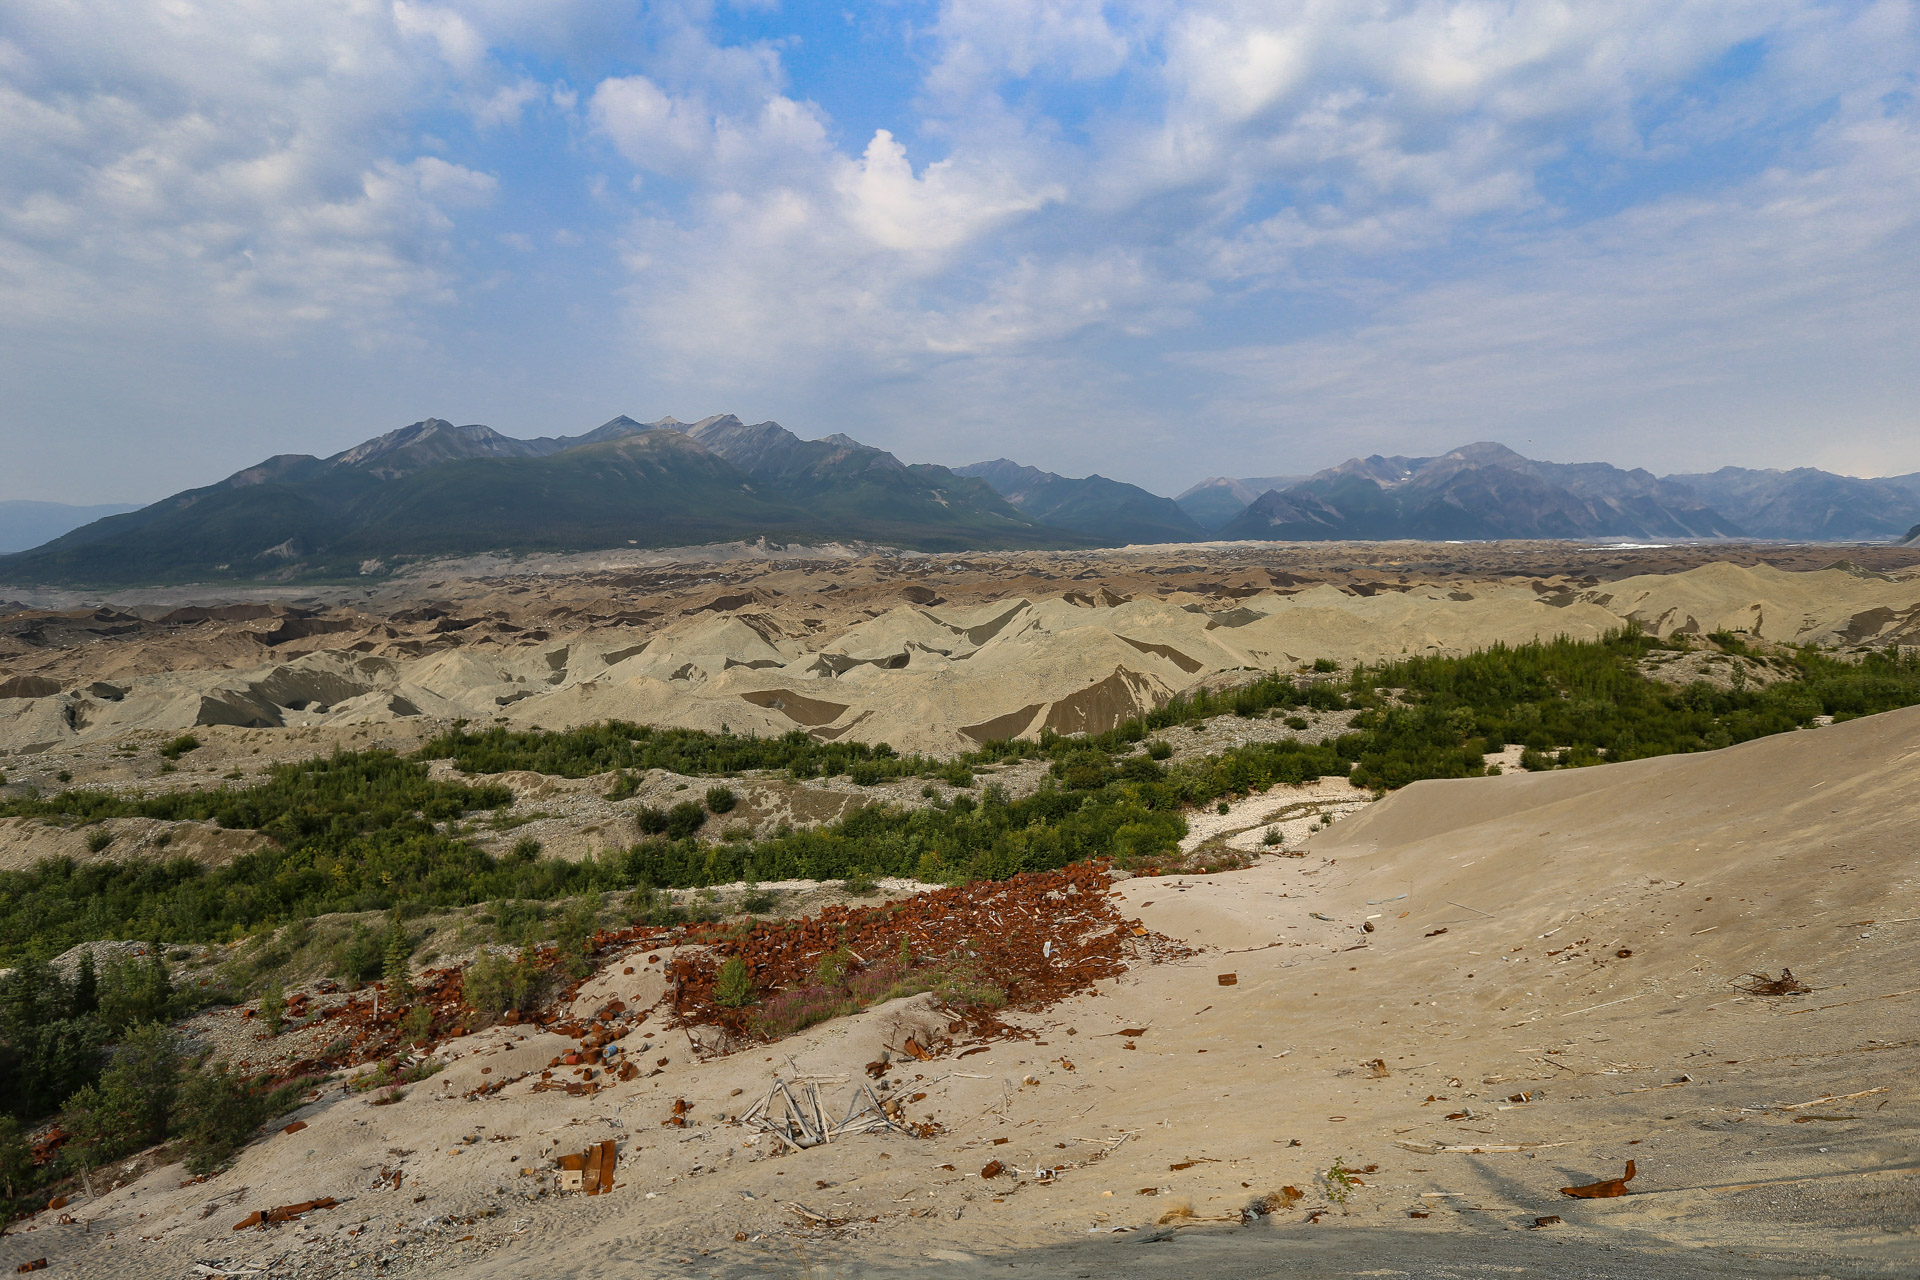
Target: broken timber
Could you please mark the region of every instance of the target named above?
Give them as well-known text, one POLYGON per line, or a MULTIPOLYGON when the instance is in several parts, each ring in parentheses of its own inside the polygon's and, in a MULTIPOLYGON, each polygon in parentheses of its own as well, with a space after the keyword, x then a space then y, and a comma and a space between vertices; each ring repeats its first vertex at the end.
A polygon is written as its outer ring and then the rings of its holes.
POLYGON ((856 1086, 843 1120, 836 1124, 829 1119, 830 1112, 823 1105, 814 1083, 798 1083, 798 1096, 785 1080, 776 1077, 764 1098, 747 1111, 741 1121, 769 1134, 796 1150, 827 1144, 845 1136, 880 1131, 893 1131, 908 1137, 917 1136, 895 1120, 871 1086, 862 1081, 856 1086))

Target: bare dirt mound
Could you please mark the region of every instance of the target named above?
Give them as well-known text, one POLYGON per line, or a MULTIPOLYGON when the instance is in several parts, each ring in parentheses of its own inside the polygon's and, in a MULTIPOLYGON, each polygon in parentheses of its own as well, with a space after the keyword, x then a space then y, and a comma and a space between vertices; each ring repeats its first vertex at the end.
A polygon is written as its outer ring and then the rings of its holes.
POLYGON ((87 782, 155 777, 157 757, 104 758, 119 743, 143 752, 185 732, 249 736, 248 753, 285 754, 273 739, 358 746, 371 735, 418 739, 453 719, 555 729, 614 718, 699 729, 883 741, 902 751, 957 753, 992 737, 1105 729, 1190 687, 1325 658, 1347 663, 1569 636, 1587 640, 1632 620, 1662 635, 1741 630, 1770 642, 1884 646, 1920 637, 1920 583, 1910 550, 1882 549, 1870 557, 1883 567, 1823 566, 1805 549, 1772 549, 1773 564, 1737 549, 1465 548, 1410 544, 1395 547, 1205 546, 1111 552, 692 563, 645 572, 407 582, 408 596, 209 606, 25 610, 0 618, 0 747, 16 780, 42 785, 68 755, 87 764, 87 782))

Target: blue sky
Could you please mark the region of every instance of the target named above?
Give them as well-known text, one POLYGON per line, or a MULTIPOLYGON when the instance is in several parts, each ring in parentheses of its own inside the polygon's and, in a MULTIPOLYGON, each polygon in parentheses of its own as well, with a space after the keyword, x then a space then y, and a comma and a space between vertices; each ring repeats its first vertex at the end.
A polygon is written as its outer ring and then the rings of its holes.
POLYGON ((583 431, 616 414, 775 418, 807 437, 842 430, 916 461, 965 462, 1003 455, 1073 475, 1096 471, 1170 494, 1205 476, 1304 473, 1359 453, 1426 453, 1495 438, 1537 457, 1672 469, 1812 465, 1864 475, 1920 470, 1920 108, 1920 14, 1914 3, 1455 3, 1402 0, 1217 3, 937 0, 852 6, 540 0, 15 0, 0 9, 0 498, 146 501, 280 452, 328 453, 430 414, 525 435, 583 431))

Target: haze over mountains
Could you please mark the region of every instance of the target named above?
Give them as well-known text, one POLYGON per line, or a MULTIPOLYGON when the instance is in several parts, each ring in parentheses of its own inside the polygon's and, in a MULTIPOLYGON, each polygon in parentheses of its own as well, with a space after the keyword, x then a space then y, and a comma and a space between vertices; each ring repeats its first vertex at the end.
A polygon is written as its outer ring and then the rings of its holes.
POLYGON ((0 501, 0 554, 22 551, 38 546, 72 530, 107 516, 138 510, 138 504, 71 505, 63 503, 28 500, 0 501))
POLYGON ((1076 480, 1002 459, 956 468, 957 474, 982 478, 1024 514, 1052 526, 1086 534, 1110 545, 1194 540, 1206 537, 1206 532, 1174 499, 1158 496, 1136 486, 1094 475, 1076 480))
MULTIPOLYGON (((514 439, 485 426, 426 419, 326 458, 281 454, 210 485, 61 531, 31 550, 0 556, 0 581, 27 584, 133 585, 197 581, 290 581, 378 575, 433 557, 650 548, 736 541, 863 542, 927 551, 1088 547, 1206 540, 1775 539, 1815 541, 1900 539, 1920 525, 1920 474, 1863 480, 1804 468, 1784 472, 1726 468, 1706 474, 1659 477, 1602 463, 1564 464, 1531 460, 1498 443, 1474 443, 1432 458, 1367 456, 1303 477, 1210 478, 1173 499, 1097 475, 1075 479, 1001 459, 953 468, 911 463, 840 433, 806 441, 772 421, 751 425, 728 413, 685 424, 669 417, 645 424, 621 415, 583 435, 514 439)), ((54 504, 0 504, 0 535, 8 508, 54 504)))
POLYGON ((1532 461, 1499 444, 1478 443, 1433 458, 1359 457, 1304 479, 1209 479, 1180 495, 1179 504, 1217 539, 1433 538, 1454 539, 1629 537, 1636 538, 1740 537, 1801 541, 1886 540, 1913 536, 1920 514, 1920 474, 1862 479, 1806 468, 1783 471, 1726 467, 1712 473, 1663 476, 1601 464, 1560 464, 1532 461))

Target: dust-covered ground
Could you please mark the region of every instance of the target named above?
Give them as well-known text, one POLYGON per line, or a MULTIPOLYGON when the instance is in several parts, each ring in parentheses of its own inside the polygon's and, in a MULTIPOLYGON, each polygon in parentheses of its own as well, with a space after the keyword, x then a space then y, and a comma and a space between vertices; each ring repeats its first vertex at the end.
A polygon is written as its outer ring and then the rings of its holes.
POLYGON ((557 1024, 494 1027, 439 1046, 443 1069, 389 1106, 331 1084, 221 1174, 192 1183, 178 1166, 99 1174, 101 1195, 40 1216, 0 1243, 0 1267, 47 1257, 52 1273, 105 1277, 193 1275, 727 1276, 1191 1275, 1894 1276, 1914 1274, 1920 1255, 1920 1034, 1913 797, 1920 778, 1920 708, 1702 753, 1547 773, 1417 783, 1363 808, 1320 786, 1246 801, 1214 837, 1265 829, 1264 805, 1308 804, 1348 815, 1238 872, 1115 879, 1056 897, 1047 916, 1009 899, 992 945, 1046 943, 1058 965, 1105 948, 1120 968, 1073 995, 1003 1017, 1022 1035, 958 1033, 929 995, 899 1000, 762 1045, 673 1024, 673 970, 697 948, 612 947, 572 1004, 643 1069, 570 1094, 592 1068, 550 1065, 581 1042, 557 1024), (812 1085, 836 1114, 855 1106, 870 1063, 920 1137, 885 1129, 794 1152, 747 1120, 776 1077, 812 1085), (620 1152, 612 1190, 593 1197, 558 1192, 554 1157, 603 1140, 620 1152), (340 1202, 266 1229, 233 1230, 250 1212, 325 1197, 340 1202), (1571 1199, 1559 1189, 1619 1176, 1637 1170, 1620 1198, 1571 1199), (1793 996, 1752 993, 1786 967, 1810 990, 1793 996))

